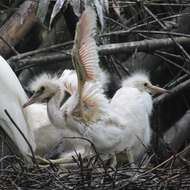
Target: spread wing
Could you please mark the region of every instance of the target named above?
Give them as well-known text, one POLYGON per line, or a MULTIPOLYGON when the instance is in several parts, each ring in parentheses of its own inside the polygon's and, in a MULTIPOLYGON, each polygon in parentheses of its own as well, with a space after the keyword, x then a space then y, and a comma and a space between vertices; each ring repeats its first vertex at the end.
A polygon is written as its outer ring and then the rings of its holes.
POLYGON ((107 113, 108 100, 98 87, 94 86, 96 85, 92 83, 86 83, 84 87, 84 90, 82 95, 83 109, 83 114, 84 120, 88 123, 96 122, 97 121, 102 119, 107 113))
POLYGON ((91 80, 95 80, 97 76, 97 74, 100 69, 98 64, 99 60, 96 43, 94 37, 96 33, 96 14, 94 10, 90 7, 87 7, 83 13, 78 23, 76 28, 74 44, 72 52, 73 65, 77 73, 79 88, 79 93, 81 93, 80 90, 86 81, 91 80))
MULTIPOLYGON (((102 77, 102 72, 99 66, 99 59, 97 49, 96 42, 94 38, 96 33, 96 14, 92 7, 87 7, 83 13, 78 23, 76 28, 74 44, 72 52, 72 58, 74 67, 76 71, 78 84, 79 102, 77 106, 73 112, 73 115, 77 116, 79 120, 82 120, 86 122, 93 122, 101 118, 101 113, 103 116, 103 111, 107 104, 107 99, 104 97, 102 88, 98 85, 102 81, 98 82, 102 77), (91 83, 86 83, 86 81, 94 81, 91 83)), ((71 84, 66 86, 70 89, 71 84)))

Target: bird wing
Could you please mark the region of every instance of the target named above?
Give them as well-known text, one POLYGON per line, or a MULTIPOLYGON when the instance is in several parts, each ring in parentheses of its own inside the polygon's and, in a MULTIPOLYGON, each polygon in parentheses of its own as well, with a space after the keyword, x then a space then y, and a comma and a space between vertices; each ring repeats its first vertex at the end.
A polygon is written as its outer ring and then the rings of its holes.
POLYGON ((119 145, 120 145, 122 138, 123 131, 119 128, 118 127, 111 124, 106 123, 102 122, 97 122, 99 123, 96 123, 85 132, 85 137, 86 137, 92 141, 98 150, 98 152, 104 153, 107 152, 111 152, 111 153, 115 152, 120 151, 119 145), (109 126, 106 125, 108 124, 109 126))
POLYGON ((78 23, 77 23, 75 35, 74 44, 72 51, 72 56, 73 64, 77 74, 78 84, 79 102, 75 110, 79 116, 83 118, 83 113, 84 109, 83 102, 85 102, 81 99, 85 96, 82 96, 84 85, 86 81, 95 81, 97 76, 96 75, 100 69, 98 65, 99 60, 96 43, 94 38, 96 31, 96 14, 94 10, 90 7, 86 7, 86 8, 81 17, 78 23))
POLYGON ((96 43, 94 37, 96 33, 96 14, 94 10, 90 7, 87 7, 83 13, 78 23, 77 23, 75 35, 75 41, 72 52, 73 64, 77 72, 78 78, 79 81, 80 79, 83 83, 88 80, 95 80, 96 78, 97 70, 99 70, 98 61, 99 63, 99 58, 98 56, 96 43))
POLYGON ((92 7, 86 7, 86 8, 81 17, 78 23, 77 23, 75 35, 74 44, 72 52, 72 56, 73 64, 77 74, 78 81, 78 85, 79 99, 81 99, 82 90, 84 85, 86 81, 96 80, 97 76, 97 74, 99 74, 100 69, 98 64, 99 60, 96 43, 94 38, 96 31, 96 14, 92 7))
MULTIPOLYGON (((99 83, 85 83, 81 99, 83 104, 83 114, 85 121, 89 123, 94 122, 99 119, 103 117, 106 112, 108 101, 105 96, 104 97, 103 91, 100 87, 99 83)), ((61 82, 64 84, 64 89, 71 95, 73 95, 77 90, 77 78, 76 71, 74 70, 64 70, 61 77, 60 78, 61 82)), ((76 107, 73 112, 75 114, 73 115, 78 115, 78 107, 76 107)))
POLYGON ((102 119, 107 113, 108 101, 104 94, 101 91, 95 84, 91 83, 86 83, 84 86, 83 95, 82 93, 83 110, 83 114, 85 121, 87 121, 89 123, 95 122, 98 120, 102 119))
POLYGON ((76 91, 77 91, 77 75, 75 70, 69 70, 68 69, 64 70, 64 71, 59 79, 63 84, 64 85, 64 89, 71 95, 76 91))

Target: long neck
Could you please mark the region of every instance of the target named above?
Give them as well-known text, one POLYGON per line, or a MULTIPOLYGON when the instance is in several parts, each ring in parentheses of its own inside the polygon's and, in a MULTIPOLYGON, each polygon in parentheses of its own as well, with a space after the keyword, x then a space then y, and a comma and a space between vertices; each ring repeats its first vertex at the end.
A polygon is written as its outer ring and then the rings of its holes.
POLYGON ((60 105, 62 97, 61 91, 59 89, 56 94, 48 101, 47 106, 47 110, 48 116, 52 124, 57 127, 62 128, 64 124, 64 120, 62 114, 62 112, 60 110, 60 105))
MULTIPOLYGON (((83 135, 84 132, 86 127, 82 124, 73 118, 73 116, 69 114, 68 116, 64 116, 64 110, 61 110, 60 108, 60 104, 63 97, 62 96, 61 92, 57 92, 49 101, 47 105, 47 110, 49 118, 53 125, 59 128, 63 128, 67 127, 72 130, 73 130, 78 133, 78 134, 83 135)), ((72 96, 70 100, 66 106, 67 108, 68 106, 71 110, 73 105, 75 108, 74 104, 71 104, 72 100, 73 99, 77 99, 78 98, 74 97, 76 95, 72 96)))
POLYGON ((146 105, 146 110, 149 116, 152 114, 153 105, 152 98, 152 97, 149 93, 145 92, 143 95, 146 101, 144 101, 145 107, 146 105))

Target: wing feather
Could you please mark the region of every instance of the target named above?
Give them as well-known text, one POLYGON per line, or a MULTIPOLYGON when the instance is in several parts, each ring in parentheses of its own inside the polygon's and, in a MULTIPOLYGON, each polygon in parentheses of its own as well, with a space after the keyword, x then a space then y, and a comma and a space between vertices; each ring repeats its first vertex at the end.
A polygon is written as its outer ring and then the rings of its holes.
POLYGON ((74 44, 72 53, 73 61, 74 66, 77 71, 78 76, 78 80, 81 80, 82 84, 89 80, 96 80, 97 77, 97 73, 99 73, 100 69, 98 64, 99 60, 96 43, 94 37, 96 33, 96 14, 92 7, 87 7, 83 13, 78 23, 77 24, 75 36, 75 42, 74 44))

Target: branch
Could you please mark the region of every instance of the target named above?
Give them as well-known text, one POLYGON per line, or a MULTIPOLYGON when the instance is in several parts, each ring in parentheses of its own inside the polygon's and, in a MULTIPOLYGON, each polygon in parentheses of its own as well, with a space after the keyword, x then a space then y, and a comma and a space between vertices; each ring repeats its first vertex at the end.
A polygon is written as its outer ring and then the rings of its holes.
POLYGON ((23 3, 19 8, 9 19, 0 29, 0 35, 7 43, 4 43, 1 38, 0 41, 0 54, 4 55, 2 56, 8 55, 11 51, 11 50, 10 46, 13 46, 13 47, 24 37, 34 24, 37 20, 37 18, 35 15, 36 8, 38 3, 38 1, 27 0, 23 2, 23 3), (7 44, 11 45, 9 46, 7 44))
MULTIPOLYGON (((146 40, 131 42, 119 43, 103 45, 98 48, 99 54, 102 55, 106 55, 124 53, 132 53, 138 49, 138 51, 148 52, 150 51, 154 51, 158 49, 163 49, 172 47, 177 43, 184 45, 190 44, 190 38, 184 37, 178 37, 171 39, 169 38, 146 40)), ((71 56, 63 54, 64 53, 53 53, 55 54, 45 56, 38 58, 28 58, 23 59, 21 65, 17 65, 18 68, 23 67, 29 64, 38 65, 36 64, 45 63, 52 63, 52 59, 54 62, 62 60, 60 61, 62 61, 71 57, 71 56)), ((14 63, 14 59, 10 60, 12 59, 9 60, 10 63, 14 63)), ((17 59, 15 59, 15 60, 19 60, 17 59)))
POLYGON ((103 45, 99 47, 99 52, 101 55, 105 55, 123 53, 133 53, 136 49, 139 51, 146 51, 144 52, 154 51, 158 49, 162 49, 169 48, 174 46, 176 42, 183 45, 188 45, 190 42, 190 38, 184 37, 177 37, 172 39, 170 38, 156 39, 150 40, 146 40, 131 42, 122 43, 118 43, 103 45))

